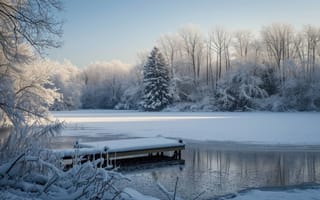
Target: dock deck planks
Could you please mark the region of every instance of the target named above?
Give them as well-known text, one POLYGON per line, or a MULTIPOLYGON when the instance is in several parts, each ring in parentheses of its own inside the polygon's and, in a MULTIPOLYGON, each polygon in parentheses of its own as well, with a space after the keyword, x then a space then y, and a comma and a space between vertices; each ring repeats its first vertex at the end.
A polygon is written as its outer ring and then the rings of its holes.
POLYGON ((153 159, 152 160, 158 159, 162 161, 164 157, 171 158, 174 160, 181 160, 181 151, 185 149, 185 145, 182 140, 179 140, 163 138, 157 137, 159 138, 144 138, 126 139, 105 141, 93 142, 76 143, 75 148, 71 149, 55 150, 55 154, 62 160, 68 160, 72 159, 76 156, 82 157, 82 162, 85 162, 89 160, 93 160, 101 158, 104 158, 107 165, 111 163, 116 164, 117 161, 134 158, 138 160, 140 158, 145 160, 147 156, 153 159), (165 155, 169 153, 170 155, 165 155))

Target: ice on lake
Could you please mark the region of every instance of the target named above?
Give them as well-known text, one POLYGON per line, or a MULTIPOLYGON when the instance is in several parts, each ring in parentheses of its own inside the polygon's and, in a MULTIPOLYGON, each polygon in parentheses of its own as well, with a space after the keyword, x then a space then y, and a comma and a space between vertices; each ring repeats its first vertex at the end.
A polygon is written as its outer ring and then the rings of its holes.
POLYGON ((68 126, 62 135, 70 136, 102 137, 108 135, 124 135, 128 137, 150 137, 159 136, 189 139, 219 141, 233 141, 251 143, 278 144, 320 144, 319 126, 320 118, 320 113, 272 113, 268 112, 256 113, 215 113, 205 112, 201 113, 197 112, 163 112, 157 113, 147 112, 125 111, 91 110, 78 110, 80 111, 57 112, 53 112, 55 117, 66 122, 68 126))

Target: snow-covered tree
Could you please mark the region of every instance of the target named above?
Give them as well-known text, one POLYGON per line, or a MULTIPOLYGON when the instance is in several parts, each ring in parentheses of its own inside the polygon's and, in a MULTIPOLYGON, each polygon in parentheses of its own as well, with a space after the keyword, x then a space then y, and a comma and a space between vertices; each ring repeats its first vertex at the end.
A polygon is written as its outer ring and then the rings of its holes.
POLYGON ((240 110, 242 111, 259 109, 259 103, 257 103, 257 100, 262 99, 268 97, 268 93, 261 87, 263 83, 260 77, 256 72, 257 71, 254 66, 249 67, 240 67, 236 70, 229 72, 224 79, 222 79, 218 82, 218 86, 215 94, 214 103, 219 110, 230 111, 240 110))
POLYGON ((43 74, 41 70, 27 69, 26 68, 35 65, 31 62, 35 57, 33 52, 41 52, 47 48, 60 46, 57 38, 61 33, 61 24, 55 15, 61 8, 61 2, 58 0, 41 0, 37 1, 21 0, 6 0, 0 2, 0 39, 0 104, 0 122, 4 122, 4 118, 8 119, 10 124, 17 125, 25 124, 28 119, 33 118, 46 117, 46 107, 50 105, 52 99, 54 99, 54 95, 47 95, 51 92, 43 87, 48 83, 48 77, 43 74))
POLYGON ((47 65, 49 65, 52 70, 52 74, 49 76, 54 85, 58 90, 61 95, 61 101, 55 101, 54 105, 51 106, 50 110, 68 110, 77 109, 81 108, 81 94, 83 83, 81 77, 81 70, 71 63, 70 61, 66 60, 62 63, 49 60, 46 60, 47 65))
POLYGON ((296 69, 295 72, 296 74, 286 80, 285 84, 279 88, 280 92, 275 94, 271 98, 266 101, 266 109, 274 111, 320 111, 320 71, 316 71, 311 78, 315 81, 310 81, 309 77, 304 77, 302 69, 296 69))
POLYGON ((147 51, 142 51, 138 53, 138 57, 136 65, 133 66, 130 70, 128 74, 128 78, 127 78, 125 83, 124 84, 124 88, 126 88, 123 92, 121 96, 120 102, 116 105, 115 109, 135 109, 135 110, 139 109, 139 107, 141 103, 143 95, 143 69, 146 62, 148 58, 149 52, 147 51))
MULTIPOLYGON (((0 144, 0 165, 10 160, 15 156, 24 152, 30 152, 31 148, 38 146, 36 141, 40 139, 42 135, 50 135, 61 127, 59 123, 50 123, 48 110, 50 106, 59 96, 49 79, 49 68, 43 67, 43 63, 37 60, 36 52, 41 52, 49 47, 56 47, 60 44, 55 38, 60 35, 60 24, 54 14, 60 10, 60 1, 56 0, 41 0, 37 1, 19 0, 6 0, 0 2, 0 39, 0 128, 6 125, 10 127, 7 137, 2 138, 0 144)), ((0 176, 2 183, 4 176, 0 176)), ((19 184, 19 180, 15 183, 19 184)))
POLYGON ((171 103, 172 96, 170 92, 169 84, 170 86, 169 72, 168 68, 165 62, 164 58, 158 48, 154 47, 149 57, 147 62, 144 67, 144 75, 143 84, 144 88, 143 93, 144 93, 142 105, 143 109, 147 111, 157 111, 162 110, 166 106, 171 103))
POLYGON ((130 65, 123 63, 119 61, 113 61, 111 62, 99 62, 93 63, 86 68, 82 72, 83 83, 82 94, 81 99, 83 108, 88 109, 105 108, 111 109, 115 107, 119 102, 124 89, 123 84, 125 81, 130 68, 130 65))
MULTIPOLYGON (((215 104, 217 110, 242 110, 255 109, 284 111, 289 110, 294 110, 295 105, 300 107, 296 110, 315 110, 318 103, 317 98, 307 106, 302 106, 298 103, 291 106, 286 106, 285 99, 291 103, 290 98, 286 98, 289 90, 294 94, 299 85, 305 85, 303 91, 310 91, 307 96, 317 95, 317 85, 319 77, 314 75, 320 70, 320 39, 319 27, 307 26, 299 31, 287 24, 275 24, 264 27, 260 33, 256 34, 246 31, 227 32, 222 28, 216 28, 205 36, 200 30, 190 26, 185 27, 175 34, 166 34, 159 39, 157 44, 164 56, 170 72, 170 93, 174 95, 171 103, 178 108, 182 105, 198 105, 208 100, 214 92, 221 103, 215 104), (245 103, 237 104, 236 108, 220 107, 231 102, 231 91, 234 87, 234 96, 238 95, 239 84, 243 84, 242 97, 250 102, 251 106, 245 103), (253 92, 253 98, 245 98, 248 91, 257 91, 261 97, 260 89, 267 93, 267 98, 256 98, 253 92), (300 82, 297 86, 296 81, 300 82)), ((138 75, 138 81, 134 83, 130 81, 123 93, 117 108, 136 109, 143 98, 142 92, 144 88, 141 69, 137 68, 129 73, 129 80, 138 75)), ((292 96, 293 100, 297 96, 292 96)))

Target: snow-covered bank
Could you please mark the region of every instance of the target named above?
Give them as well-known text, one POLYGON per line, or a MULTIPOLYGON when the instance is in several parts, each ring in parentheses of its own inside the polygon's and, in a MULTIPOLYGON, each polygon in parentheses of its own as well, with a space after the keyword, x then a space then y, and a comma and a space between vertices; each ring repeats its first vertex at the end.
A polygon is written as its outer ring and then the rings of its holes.
POLYGON ((320 120, 320 113, 270 113, 266 112, 250 113, 223 113, 193 112, 144 112, 126 111, 104 110, 80 110, 76 111, 52 112, 57 119, 63 120, 67 123, 67 127, 62 135, 75 136, 83 135, 97 137, 102 137, 106 134, 118 134, 139 137, 150 137, 159 136, 189 139, 195 140, 230 141, 253 143, 274 144, 320 144, 319 124, 320 120))
POLYGON ((319 200, 320 198, 320 189, 319 185, 314 187, 306 188, 299 188, 283 190, 261 190, 257 189, 249 190, 248 191, 239 193, 236 197, 229 199, 236 200, 281 200, 285 199, 296 200, 319 200))

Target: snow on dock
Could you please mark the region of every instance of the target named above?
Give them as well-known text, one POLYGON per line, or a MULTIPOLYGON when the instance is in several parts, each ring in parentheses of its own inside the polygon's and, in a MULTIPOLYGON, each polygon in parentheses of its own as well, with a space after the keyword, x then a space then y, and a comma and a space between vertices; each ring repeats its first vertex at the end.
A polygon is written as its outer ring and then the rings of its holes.
POLYGON ((103 149, 108 148, 109 153, 110 152, 115 152, 132 151, 146 149, 168 148, 169 147, 180 147, 185 145, 180 141, 172 139, 163 138, 157 137, 159 138, 145 138, 129 139, 115 140, 105 141, 93 142, 79 143, 80 148, 84 147, 88 148, 92 148, 103 149))
POLYGON ((88 142, 81 143, 77 142, 74 149, 70 149, 54 150, 54 154, 58 157, 63 160, 69 160, 75 158, 76 156, 81 157, 81 161, 85 162, 89 160, 95 160, 101 158, 105 158, 105 165, 114 164, 118 164, 115 162, 122 160, 129 160, 135 159, 135 162, 139 162, 139 158, 145 161, 147 157, 153 160, 168 160, 168 158, 172 158, 169 160, 181 160, 181 151, 186 147, 182 140, 178 140, 156 137, 158 138, 140 138, 132 139, 112 140, 108 141, 88 142))

